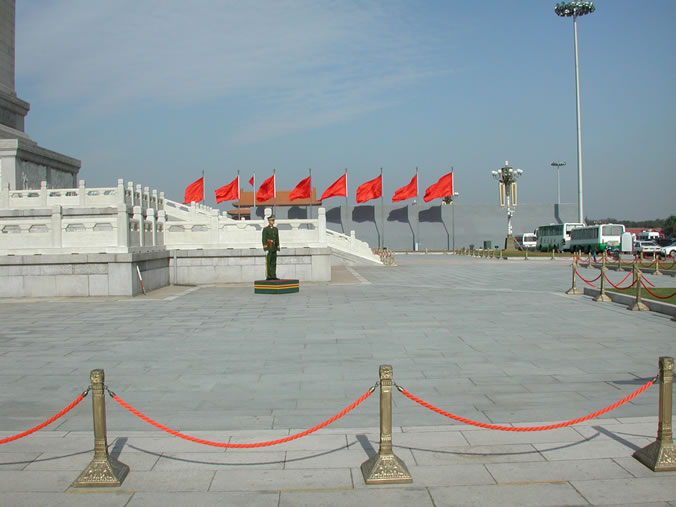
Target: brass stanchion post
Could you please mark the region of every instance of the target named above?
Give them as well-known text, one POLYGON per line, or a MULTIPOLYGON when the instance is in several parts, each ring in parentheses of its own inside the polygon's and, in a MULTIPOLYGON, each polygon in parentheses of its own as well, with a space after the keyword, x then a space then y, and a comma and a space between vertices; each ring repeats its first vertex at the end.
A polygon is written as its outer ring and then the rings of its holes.
POLYGON ((635 311, 649 311, 648 306, 641 301, 641 272, 638 267, 638 263, 635 261, 633 268, 633 280, 636 286, 636 299, 633 305, 629 306, 628 309, 635 311))
POLYGON ((73 483, 72 487, 78 488, 85 487, 113 487, 121 485, 129 471, 128 466, 109 456, 107 444, 104 384, 104 369, 95 369, 90 372, 95 446, 95 454, 91 462, 73 483))
POLYGON ((577 290, 576 284, 577 266, 578 258, 574 256, 573 259, 571 266, 572 266, 572 283, 571 287, 567 292, 566 290, 566 294, 576 295, 578 294, 582 294, 582 291, 577 290))
POLYGON ((556 249, 552 248, 551 255, 551 260, 554 260, 555 258, 555 250, 556 249))
POLYGON ((380 445, 378 453, 362 463, 361 468, 364 479, 367 484, 400 483, 412 483, 412 478, 404 462, 393 453, 392 448, 392 402, 393 370, 391 365, 381 365, 379 369, 380 381, 380 445))
POLYGON ((676 470, 676 448, 673 443, 672 406, 674 363, 674 357, 659 357, 659 366, 660 384, 659 389, 659 415, 657 436, 656 441, 637 451, 632 456, 652 470, 656 472, 676 470))
POLYGON ((528 260, 528 249, 524 249, 525 253, 524 260, 528 260))
POLYGON ((653 254, 653 259, 655 264, 655 268, 654 275, 657 275, 660 276, 664 274, 659 270, 659 258, 654 252, 653 254))
POLYGON ((601 273, 600 282, 600 291, 599 295, 594 298, 593 297, 593 301, 598 302, 610 302, 613 300, 606 294, 605 285, 605 274, 607 269, 605 265, 605 258, 600 269, 601 273))

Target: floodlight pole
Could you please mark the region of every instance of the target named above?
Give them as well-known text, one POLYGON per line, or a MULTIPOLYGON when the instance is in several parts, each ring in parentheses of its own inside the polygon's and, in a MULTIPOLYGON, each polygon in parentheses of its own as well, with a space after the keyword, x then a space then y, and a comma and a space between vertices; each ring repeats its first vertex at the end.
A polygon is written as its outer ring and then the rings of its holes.
POLYGON ((578 187, 578 223, 584 223, 583 196, 583 176, 582 153, 581 115, 580 98, 579 63, 578 44, 577 17, 595 12, 595 7, 592 1, 578 0, 570 2, 563 2, 556 5, 555 12, 560 17, 573 17, 574 39, 575 65, 576 97, 577 142, 578 187))

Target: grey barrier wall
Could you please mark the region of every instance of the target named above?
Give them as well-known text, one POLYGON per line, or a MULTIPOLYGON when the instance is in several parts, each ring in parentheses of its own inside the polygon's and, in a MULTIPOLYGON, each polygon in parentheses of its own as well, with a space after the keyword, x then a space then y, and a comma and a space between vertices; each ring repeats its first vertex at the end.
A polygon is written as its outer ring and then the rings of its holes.
MULTIPOLYGON (((498 205, 484 204, 455 204, 447 205, 385 204, 382 209, 379 201, 373 200, 374 204, 354 205, 326 205, 327 228, 349 235, 353 229, 358 239, 368 242, 373 249, 382 246, 397 250, 414 250, 416 237, 419 250, 444 250, 456 248, 482 247, 485 241, 490 241, 492 246, 503 248, 507 230, 507 211, 498 205)), ((577 203, 562 203, 561 205, 551 204, 519 204, 512 219, 514 235, 532 232, 540 225, 577 221, 577 203)), ((276 215, 282 218, 317 218, 317 207, 293 206, 277 206, 276 215)), ((263 218, 264 207, 257 207, 256 218, 263 218)))

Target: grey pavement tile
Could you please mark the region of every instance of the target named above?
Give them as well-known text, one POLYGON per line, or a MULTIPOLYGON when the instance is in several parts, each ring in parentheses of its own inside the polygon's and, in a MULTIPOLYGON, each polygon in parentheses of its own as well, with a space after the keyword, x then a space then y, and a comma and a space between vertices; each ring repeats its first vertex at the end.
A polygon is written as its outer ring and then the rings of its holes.
POLYGON ((575 480, 570 483, 593 505, 604 505, 628 503, 634 503, 638 504, 645 502, 676 501, 676 482, 673 477, 659 475, 651 478, 635 478, 600 480, 591 481, 575 480))
POLYGON ((471 445, 484 445, 505 444, 561 442, 576 442, 584 439, 578 432, 571 428, 560 428, 546 431, 524 431, 520 432, 512 431, 490 430, 468 432, 465 437, 471 445))
POLYGON ((446 505, 461 506, 511 506, 520 507, 533 506, 542 507, 546 506, 577 505, 588 505, 588 503, 569 483, 561 483, 505 485, 485 485, 458 487, 429 487, 430 493, 436 506, 446 505))
POLYGON ((199 470, 217 470, 232 467, 244 467, 248 469, 282 469, 285 463, 286 453, 269 451, 263 452, 258 451, 246 453, 226 453, 222 454, 208 453, 173 453, 162 455, 153 468, 152 471, 199 470))
POLYGON ((279 507, 315 507, 321 505, 336 507, 351 507, 365 505, 377 507, 386 507, 394 505, 424 507, 434 507, 426 488, 416 488, 409 484, 389 489, 375 488, 343 490, 293 491, 283 491, 280 496, 279 507))
POLYGON ((31 471, 23 470, 19 471, 11 470, 5 471, 0 469, 0 491, 5 492, 62 492, 66 490, 78 476, 81 471, 62 470, 54 471, 31 471))
POLYGON ((34 507, 38 506, 51 507, 88 507, 92 505, 103 507, 125 507, 134 493, 130 491, 110 491, 78 490, 78 491, 59 493, 26 492, 20 493, 3 491, 2 499, 3 505, 14 507, 34 507))
POLYGON ((509 445, 471 446, 451 448, 442 451, 436 450, 427 451, 416 449, 411 450, 417 465, 432 465, 466 463, 480 464, 497 463, 542 462, 546 460, 531 444, 511 444, 509 445))
POLYGON ((135 492, 129 503, 124 507, 192 507, 196 506, 205 507, 221 507, 225 505, 229 507, 277 507, 279 502, 279 493, 265 492, 192 492, 173 492, 169 493, 159 492, 141 492, 135 492))
POLYGON ((606 479, 631 477, 630 473, 611 459, 591 459, 587 460, 579 460, 548 462, 509 464, 487 464, 486 467, 497 483, 561 481, 606 479))
POLYGON ((41 454, 38 452, 3 452, 0 456, 0 471, 11 470, 23 470, 37 458, 41 454))
MULTIPOLYGON (((589 437, 589 439, 576 442, 546 443, 534 443, 532 444, 542 455, 547 461, 605 458, 611 458, 631 456, 636 449, 626 442, 618 441, 613 439, 605 438, 602 433, 597 437, 589 437)), ((646 440, 646 445, 650 442, 646 440)))
POLYGON ((210 470, 203 470, 149 471, 140 471, 132 468, 123 483, 121 487, 127 490, 162 493, 169 492, 207 492, 214 478, 215 472, 210 470))
MULTIPOLYGON (((349 469, 353 467, 358 466, 369 458, 369 454, 360 446, 354 446, 349 449, 343 449, 320 451, 288 451, 286 458, 285 469, 311 469, 316 468, 337 469, 342 468, 349 469)), ((405 461, 412 461, 412 458, 408 450, 398 450, 394 452, 405 461)))
POLYGON ((270 491, 312 489, 352 489, 352 479, 349 468, 341 469, 329 469, 313 468, 309 469, 260 470, 253 471, 240 469, 236 470, 216 471, 209 491, 270 491))

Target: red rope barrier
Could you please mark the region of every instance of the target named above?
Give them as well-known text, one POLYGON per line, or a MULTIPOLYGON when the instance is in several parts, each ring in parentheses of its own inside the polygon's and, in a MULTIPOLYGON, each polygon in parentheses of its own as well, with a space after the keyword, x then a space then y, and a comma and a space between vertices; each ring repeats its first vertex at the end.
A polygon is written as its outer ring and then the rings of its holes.
POLYGON ((658 260, 658 263, 663 269, 670 270, 676 265, 676 260, 673 260, 670 266, 669 267, 665 266, 665 263, 658 260))
POLYGON ((543 426, 529 427, 504 426, 491 424, 487 424, 471 420, 455 415, 433 406, 411 394, 401 387, 397 385, 397 389, 408 398, 433 411, 439 414, 466 424, 494 430, 518 432, 541 431, 549 430, 569 426, 597 417, 618 407, 634 398, 653 385, 656 379, 653 379, 636 391, 619 401, 605 408, 591 414, 575 419, 560 423, 543 426))
POLYGON ((374 386, 352 404, 331 418, 314 427, 299 433, 283 438, 277 440, 247 444, 215 442, 190 436, 169 428, 153 420, 132 407, 121 399, 115 394, 109 391, 112 398, 129 411, 146 422, 168 433, 180 438, 200 444, 225 448, 253 448, 277 445, 303 437, 327 426, 343 416, 355 408, 369 397, 375 390, 377 386, 374 386))
POLYGON ((658 295, 652 292, 643 282, 643 280, 640 281, 642 285, 649 294, 656 298, 661 299, 663 300, 672 298, 672 297, 676 296, 676 292, 672 293, 672 294, 665 297, 661 296, 658 295))
POLYGON ((601 277, 601 274, 599 274, 599 276, 592 280, 587 280, 581 276, 577 270, 576 269, 576 273, 579 278, 586 283, 592 287, 597 288, 599 287, 594 286, 593 283, 601 277))
POLYGON ((84 399, 90 390, 88 389, 85 391, 69 405, 61 411, 53 416, 42 423, 22 433, 2 439, 0 439, 0 445, 3 444, 14 441, 29 435, 41 429, 50 424, 64 415, 71 410, 84 399))
POLYGON ((641 274, 641 278, 652 287, 655 287, 655 284, 654 284, 647 279, 643 274, 641 274))
POLYGON ((621 281, 616 285, 606 276, 608 275, 604 275, 605 279, 609 282, 611 286, 619 290, 626 290, 634 286, 636 282, 635 281, 630 285, 626 287, 618 287, 633 273, 629 272, 622 281, 621 281))

